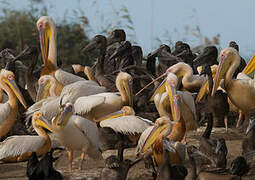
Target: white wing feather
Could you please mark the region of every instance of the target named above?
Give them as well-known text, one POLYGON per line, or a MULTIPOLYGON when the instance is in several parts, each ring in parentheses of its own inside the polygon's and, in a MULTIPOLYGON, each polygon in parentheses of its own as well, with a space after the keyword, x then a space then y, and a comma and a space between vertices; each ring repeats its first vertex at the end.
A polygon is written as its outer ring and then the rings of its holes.
POLYGON ((88 139, 95 148, 99 149, 99 136, 98 129, 95 124, 95 123, 80 116, 73 115, 71 118, 75 125, 83 134, 87 136, 88 139))
POLYGON ((140 134, 146 129, 153 124, 151 121, 144 119, 138 116, 121 116, 123 117, 119 117, 111 119, 107 119, 100 122, 100 126, 103 127, 108 127, 112 128, 115 132, 119 132, 125 134, 140 134))
POLYGON ((59 105, 61 97, 64 96, 63 99, 63 104, 70 102, 74 104, 75 102, 79 97, 91 95, 99 93, 105 92, 105 87, 90 85, 83 81, 79 81, 68 85, 64 87, 61 93, 60 97, 49 97, 38 102, 31 106, 26 112, 26 116, 30 116, 35 112, 40 110, 43 114, 45 118, 51 121, 52 118, 56 116, 59 110, 59 105))
POLYGON ((141 152, 140 151, 149 135, 150 135, 150 133, 154 127, 155 126, 151 126, 147 128, 141 135, 138 142, 136 149, 136 153, 137 155, 141 152))
POLYGON ((10 112, 10 110, 11 108, 9 103, 8 102, 3 104, 0 103, 0 124, 6 119, 10 112))
POLYGON ((93 85, 97 85, 98 87, 98 84, 94 81, 87 80, 81 77, 77 76, 73 74, 62 70, 63 69, 59 69, 55 72, 55 76, 57 80, 65 86, 78 81, 84 81, 89 84, 93 85))
POLYGON ((6 158, 12 156, 17 156, 27 152, 34 152, 44 144, 45 140, 44 138, 39 136, 34 136, 25 135, 21 136, 13 136, 9 137, 2 142, 0 142, 0 159, 6 158))
POLYGON ((75 113, 81 115, 85 114, 91 111, 92 109, 93 108, 105 102, 105 97, 103 96, 86 96, 78 98, 74 104, 75 113))

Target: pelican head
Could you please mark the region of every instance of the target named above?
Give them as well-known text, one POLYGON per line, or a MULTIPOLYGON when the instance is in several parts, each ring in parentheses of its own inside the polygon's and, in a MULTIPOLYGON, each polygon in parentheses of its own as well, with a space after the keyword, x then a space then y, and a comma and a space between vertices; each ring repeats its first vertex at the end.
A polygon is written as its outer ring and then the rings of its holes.
POLYGON ((85 52, 93 50, 96 48, 102 49, 101 50, 106 48, 107 42, 106 37, 102 35, 96 35, 92 40, 86 47, 82 49, 82 52, 85 52))
POLYGON ((25 108, 27 108, 26 103, 15 81, 15 76, 13 72, 3 69, 2 69, 0 73, 0 84, 4 90, 6 86, 12 90, 18 99, 25 108))
POLYGON ((229 69, 229 67, 233 64, 234 60, 236 62, 235 65, 236 66, 235 69, 239 66, 240 62, 240 57, 237 50, 231 47, 228 47, 221 51, 219 58, 219 65, 216 74, 214 83, 212 93, 212 95, 213 97, 216 91, 219 86, 221 79, 223 79, 226 73, 229 69))
POLYGON ((56 86, 56 82, 55 78, 50 75, 44 75, 43 77, 42 75, 38 81, 39 88, 37 94, 36 102, 40 101, 40 100, 45 98, 49 96, 53 96, 56 95, 55 92, 56 86))
POLYGON ((126 104, 127 105, 128 105, 132 107, 133 105, 133 96, 132 98, 133 91, 132 93, 133 80, 132 76, 125 72, 120 72, 116 78, 116 84, 117 88, 120 92, 121 93, 123 98, 124 98, 123 100, 126 104))
POLYGON ((48 122, 47 119, 44 118, 42 113, 40 112, 35 112, 33 115, 32 119, 32 123, 33 127, 37 127, 38 128, 42 127, 47 129, 52 132, 53 132, 53 131, 49 125, 48 126, 48 122))
POLYGON ((107 37, 107 45, 110 45, 116 42, 121 42, 126 40, 126 34, 124 30, 122 29, 116 29, 110 32, 109 33, 109 37, 107 37))
POLYGON ((72 114, 73 116, 73 104, 69 102, 68 101, 67 103, 63 105, 62 102, 63 95, 60 101, 60 110, 57 116, 53 119, 53 123, 51 124, 53 124, 58 128, 65 127, 65 126, 68 122, 69 119, 72 114))
POLYGON ((40 34, 40 40, 42 55, 44 63, 45 64, 47 64, 48 56, 48 51, 49 47, 48 44, 52 36, 56 36, 56 32, 54 23, 51 17, 47 16, 42 16, 37 22, 37 28, 40 34))

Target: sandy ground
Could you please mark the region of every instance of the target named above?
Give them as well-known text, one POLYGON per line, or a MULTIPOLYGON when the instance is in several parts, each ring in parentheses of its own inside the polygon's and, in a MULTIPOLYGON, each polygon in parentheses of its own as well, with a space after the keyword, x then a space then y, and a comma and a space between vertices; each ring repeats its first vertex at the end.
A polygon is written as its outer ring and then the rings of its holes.
MULTIPOLYGON (((76 152, 73 164, 74 169, 72 173, 67 170, 68 166, 67 152, 64 152, 55 165, 56 169, 60 171, 64 175, 65 179, 70 180, 93 180, 100 179, 100 173, 104 166, 104 160, 97 161, 87 158, 83 166, 85 170, 78 170, 80 152, 76 152)), ((237 130, 233 128, 229 129, 227 133, 224 128, 214 128, 212 134, 212 138, 224 137, 226 140, 228 148, 228 167, 232 160, 237 156, 241 155, 242 147, 241 149, 242 140, 245 136, 237 130)), ((9 180, 27 180, 26 173, 26 162, 21 163, 0 164, 0 179, 9 180)), ((130 169, 128 175, 127 179, 134 180, 142 180, 140 179, 148 180, 152 179, 151 175, 152 171, 144 168, 144 163, 141 161, 130 169)), ((197 146, 199 142, 199 138, 204 130, 204 126, 195 132, 189 132, 187 140, 188 145, 193 145, 197 146)), ((125 152, 125 158, 135 159, 135 149, 127 149, 125 152)), ((103 153, 103 157, 105 158, 112 154, 116 154, 116 151, 107 151, 103 153)))

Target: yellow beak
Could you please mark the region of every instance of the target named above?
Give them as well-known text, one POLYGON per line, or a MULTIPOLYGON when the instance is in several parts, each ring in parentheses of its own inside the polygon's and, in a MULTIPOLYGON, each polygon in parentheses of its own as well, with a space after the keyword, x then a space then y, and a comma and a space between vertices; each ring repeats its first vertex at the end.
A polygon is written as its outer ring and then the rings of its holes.
POLYGON ((231 61, 227 59, 230 57, 227 57, 223 56, 225 57, 221 59, 219 65, 217 69, 216 75, 214 81, 212 92, 211 96, 215 96, 214 95, 218 88, 220 84, 221 78, 222 80, 224 76, 228 69, 230 65, 230 63, 231 61))
POLYGON ((166 86, 166 87, 168 94, 169 99, 171 108, 171 111, 172 117, 174 121, 179 121, 180 119, 180 98, 178 94, 177 96, 177 92, 175 87, 171 84, 167 83, 166 86))
POLYGON ((43 31, 45 30, 40 31, 40 42, 42 54, 43 60, 45 65, 46 64, 47 64, 48 51, 48 47, 49 39, 51 35, 50 30, 46 29, 48 30, 43 31))
POLYGON ((200 102, 200 101, 208 91, 209 85, 209 81, 207 80, 201 87, 198 94, 196 98, 196 103, 200 102))
POLYGON ((49 120, 46 119, 42 116, 41 115, 37 121, 36 120, 36 125, 43 127, 50 131, 50 132, 54 133, 53 129, 51 128, 47 121, 49 120))
POLYGON ((159 126, 155 125, 153 129, 151 131, 149 135, 145 141, 145 142, 141 150, 141 153, 143 153, 147 151, 149 147, 150 148, 152 146, 161 133, 163 131, 168 128, 169 128, 169 125, 171 124, 166 124, 159 126))
POLYGON ((123 86, 125 91, 128 99, 128 106, 134 107, 133 106, 133 97, 132 93, 133 95, 132 88, 132 84, 126 83, 124 81, 123 86))
POLYGON ((166 88, 166 79, 168 78, 165 78, 158 87, 155 91, 154 93, 150 99, 150 101, 153 101, 156 94, 161 94, 165 92, 166 90, 165 86, 166 88))
POLYGON ((16 96, 24 107, 25 107, 25 109, 27 108, 26 103, 23 96, 18 87, 14 79, 8 79, 6 82, 15 94, 16 96))
POLYGON ((254 71, 255 69, 255 54, 254 54, 247 65, 246 66, 243 70, 242 72, 247 75, 248 75, 254 71))

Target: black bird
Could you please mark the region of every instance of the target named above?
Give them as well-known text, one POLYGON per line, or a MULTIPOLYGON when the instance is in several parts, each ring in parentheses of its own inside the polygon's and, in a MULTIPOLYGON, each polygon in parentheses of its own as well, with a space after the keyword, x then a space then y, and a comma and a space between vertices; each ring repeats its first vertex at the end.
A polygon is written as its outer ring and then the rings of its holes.
POLYGON ((240 178, 249 172, 249 167, 244 157, 240 156, 238 157, 231 162, 230 170, 231 174, 239 176, 240 178))
POLYGON ((202 65, 202 71, 200 75, 204 74, 207 75, 209 83, 209 92, 206 98, 201 102, 200 102, 198 106, 204 109, 203 111, 207 113, 212 113, 213 115, 215 126, 222 126, 223 122, 225 123, 226 130, 227 128, 227 116, 229 112, 229 108, 228 97, 226 93, 225 93, 221 90, 217 90, 215 95, 216 96, 212 97, 210 95, 212 91, 213 81, 211 67, 212 65, 216 65, 218 64, 217 60, 218 52, 217 48, 214 46, 206 46, 203 51, 194 61, 194 66, 198 66, 202 65))
POLYGON ((123 161, 119 161, 119 160, 116 156, 112 155, 113 156, 109 156, 105 161, 105 166, 102 171, 101 174, 101 180, 115 180, 126 179, 129 169, 137 163, 143 159, 141 158, 139 158, 133 161, 127 159, 123 161))
POLYGON ((154 76, 157 74, 157 76, 160 75, 165 72, 168 68, 169 67, 177 63, 182 61, 181 58, 179 58, 171 54, 171 50, 170 47, 164 44, 162 44, 159 48, 152 52, 148 54, 147 61, 147 69, 149 69, 154 76), (159 64, 157 68, 158 69, 155 69, 155 65, 156 59, 154 58, 158 57, 158 60, 159 64))
POLYGON ((27 175, 29 179, 30 180, 62 180, 64 179, 61 173, 55 170, 53 166, 53 162, 57 160, 59 158, 54 158, 53 155, 54 150, 59 149, 61 148, 53 148, 55 149, 51 149, 51 151, 45 154, 41 160, 39 161, 37 156, 35 152, 33 152, 31 157, 29 159, 27 165, 27 175))
MULTIPOLYGON (((242 71, 245 67, 247 65, 245 60, 240 56, 240 64, 236 70, 233 76, 235 79, 237 77, 238 73, 242 72, 242 71)), ((233 47, 234 48, 239 52, 239 48, 238 44, 234 41, 232 41, 229 43, 229 47, 233 47)))
POLYGON ((200 140, 199 145, 199 150, 203 153, 212 161, 215 166, 221 168, 225 168, 227 164, 227 154, 228 152, 226 144, 224 138, 216 139, 210 139, 210 137, 213 125, 213 118, 211 113, 208 113, 206 118, 204 118, 202 123, 207 122, 207 126, 200 140))
POLYGON ((197 70, 193 65, 193 61, 196 57, 196 55, 192 53, 190 46, 186 43, 184 43, 180 41, 177 44, 176 42, 175 49, 172 53, 172 55, 177 56, 175 57, 181 58, 184 63, 185 61, 185 63, 190 65, 192 67, 193 71, 194 74, 198 74, 197 70))

